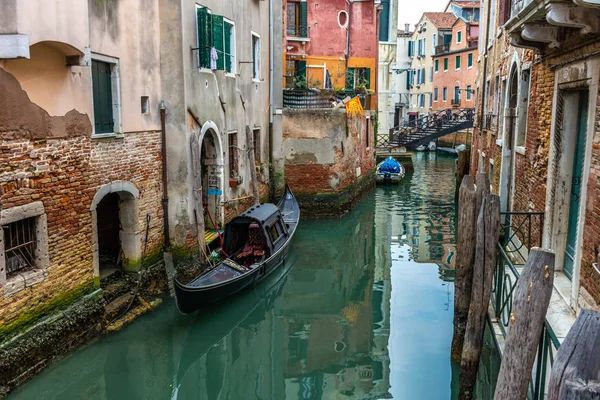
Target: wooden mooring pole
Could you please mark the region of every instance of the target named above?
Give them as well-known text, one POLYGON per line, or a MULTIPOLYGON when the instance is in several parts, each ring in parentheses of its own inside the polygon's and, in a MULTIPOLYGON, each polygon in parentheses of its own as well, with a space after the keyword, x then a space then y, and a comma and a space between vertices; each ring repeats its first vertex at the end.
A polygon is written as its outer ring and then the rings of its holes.
POLYGON ((465 175, 460 186, 459 193, 459 207, 457 233, 457 251, 455 271, 454 325, 454 330, 451 355, 453 360, 460 362, 462 352, 464 336, 468 315, 471 292, 472 276, 472 269, 475 253, 476 216, 475 209, 476 190, 471 175, 465 175))
POLYGON ((482 173, 477 175, 478 185, 475 190, 471 175, 465 175, 459 191, 458 212, 457 251, 457 258, 455 270, 455 298, 454 331, 451 354, 454 361, 460 362, 463 350, 463 344, 471 300, 473 273, 473 266, 475 255, 477 228, 477 220, 483 201, 489 194, 489 181, 486 174, 482 173))
POLYGON ((522 400, 526 398, 528 387, 532 374, 532 369, 538 348, 553 287, 554 269, 554 255, 552 251, 536 248, 532 248, 522 274, 516 284, 512 311, 510 315, 509 329, 496 387, 494 399, 499 400, 522 400))
POLYGON ((548 392, 548 400, 600 400, 600 312, 589 310, 583 310, 572 327, 561 345, 552 368, 548 392))
POLYGON ((488 311, 497 257, 500 225, 500 200, 498 196, 490 194, 484 200, 478 216, 475 258, 473 272, 472 291, 461 361, 459 399, 468 400, 472 398, 476 381, 484 334, 486 316, 488 311))

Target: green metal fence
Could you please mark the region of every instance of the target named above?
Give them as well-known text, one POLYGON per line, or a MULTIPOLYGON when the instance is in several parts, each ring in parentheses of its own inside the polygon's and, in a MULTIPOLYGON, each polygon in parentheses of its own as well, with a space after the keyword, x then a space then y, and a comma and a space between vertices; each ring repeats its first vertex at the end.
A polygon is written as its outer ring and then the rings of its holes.
MULTIPOLYGON (((496 270, 494 276, 491 301, 500 328, 505 338, 507 333, 512 311, 513 293, 520 275, 520 271, 524 265, 526 254, 532 245, 541 245, 541 233, 543 229, 543 213, 502 213, 505 222, 502 231, 503 237, 499 245, 496 270), (524 263, 516 263, 514 260, 518 260, 524 263)), ((542 332, 536 360, 532 374, 528 396, 529 400, 543 400, 545 396, 545 391, 555 354, 561 344, 550 326, 546 320, 542 332)))

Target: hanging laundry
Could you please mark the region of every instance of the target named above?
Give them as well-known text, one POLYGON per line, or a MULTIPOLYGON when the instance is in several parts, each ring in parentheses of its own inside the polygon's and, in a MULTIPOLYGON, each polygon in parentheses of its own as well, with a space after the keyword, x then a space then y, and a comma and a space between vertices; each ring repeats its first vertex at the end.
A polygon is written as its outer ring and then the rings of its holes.
POLYGON ((215 47, 213 47, 211 48, 210 57, 210 66, 211 70, 216 70, 217 68, 217 64, 218 56, 217 51, 215 47))

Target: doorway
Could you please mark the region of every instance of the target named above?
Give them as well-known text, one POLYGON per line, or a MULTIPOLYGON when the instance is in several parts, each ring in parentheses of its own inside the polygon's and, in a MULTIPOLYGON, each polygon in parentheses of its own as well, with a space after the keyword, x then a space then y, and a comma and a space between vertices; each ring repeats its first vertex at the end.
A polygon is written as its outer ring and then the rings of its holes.
POLYGON ((508 92, 507 94, 508 98, 505 106, 504 119, 504 128, 502 152, 501 174, 500 183, 500 203, 502 212, 508 212, 512 211, 513 170, 514 150, 514 139, 516 124, 516 111, 518 99, 518 76, 517 69, 515 66, 510 74, 508 92))
POLYGON ((122 265, 121 254, 120 226, 119 209, 119 195, 116 193, 108 193, 99 203, 96 210, 97 216, 98 252, 99 256, 100 278, 103 279, 120 270, 122 265))
POLYGON ((569 199, 568 224, 564 260, 563 271, 568 278, 572 279, 575 262, 575 257, 577 241, 577 236, 579 220, 579 213, 581 202, 583 175, 583 169, 585 154, 586 131, 588 107, 588 100, 589 92, 586 90, 577 92, 578 99, 577 114, 571 117, 577 125, 571 125, 571 129, 576 129, 570 136, 575 136, 572 160, 572 175, 569 199))
POLYGON ((223 167, 220 155, 220 143, 214 130, 209 128, 205 132, 200 143, 200 158, 202 189, 202 198, 204 210, 204 220, 206 229, 222 229, 223 225, 223 208, 221 202, 223 191, 222 181, 223 171, 223 167))

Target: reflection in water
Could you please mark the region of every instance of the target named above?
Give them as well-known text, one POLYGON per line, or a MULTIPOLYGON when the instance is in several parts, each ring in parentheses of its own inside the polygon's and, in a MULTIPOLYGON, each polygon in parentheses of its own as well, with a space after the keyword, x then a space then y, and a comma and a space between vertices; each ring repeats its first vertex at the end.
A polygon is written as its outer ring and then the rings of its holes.
POLYGON ((143 317, 120 332, 92 343, 43 373, 12 396, 16 399, 42 398, 47 399, 320 399, 450 399, 451 386, 449 352, 452 330, 453 275, 451 268, 454 252, 454 158, 417 153, 414 173, 409 173, 398 187, 380 187, 368 196, 348 215, 340 220, 304 221, 300 224, 285 266, 255 288, 204 313, 182 316, 178 314, 173 301, 168 301, 156 311, 143 317))

